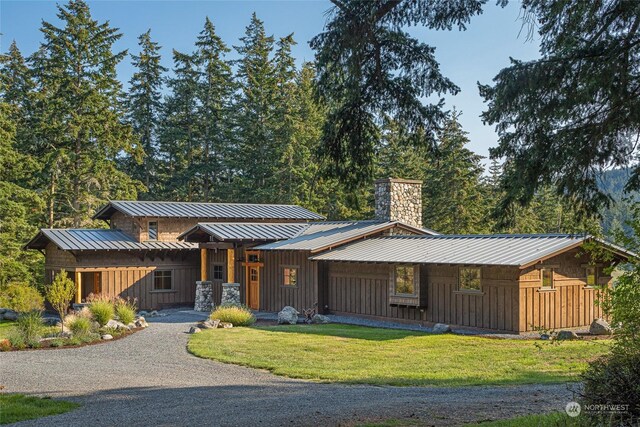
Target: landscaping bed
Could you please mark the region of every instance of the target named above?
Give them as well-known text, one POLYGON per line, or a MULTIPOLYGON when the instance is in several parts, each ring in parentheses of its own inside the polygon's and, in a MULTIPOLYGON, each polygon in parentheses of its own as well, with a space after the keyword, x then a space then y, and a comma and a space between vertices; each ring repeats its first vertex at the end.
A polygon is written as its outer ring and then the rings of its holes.
POLYGON ((263 326, 204 330, 190 338, 188 350, 196 356, 270 371, 278 375, 327 382, 357 383, 404 386, 446 386, 550 383, 577 381, 589 361, 608 351, 610 343, 604 340, 580 340, 537 344, 528 340, 490 339, 482 337, 449 334, 437 335, 404 330, 382 329, 348 325, 328 324, 324 325, 297 325, 263 326))

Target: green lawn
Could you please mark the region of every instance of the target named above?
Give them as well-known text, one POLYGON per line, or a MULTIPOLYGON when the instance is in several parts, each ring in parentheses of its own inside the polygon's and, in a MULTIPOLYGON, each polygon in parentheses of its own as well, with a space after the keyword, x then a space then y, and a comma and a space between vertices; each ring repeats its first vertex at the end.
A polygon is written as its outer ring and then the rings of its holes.
POLYGON ((15 322, 6 320, 0 320, 0 340, 5 339, 10 335, 10 331, 13 329, 15 322))
POLYGON ((8 424, 20 421, 65 413, 76 408, 81 405, 76 403, 51 399, 26 396, 19 394, 0 394, 0 424, 8 424))
MULTIPOLYGON (((509 419, 469 424, 465 424, 465 427, 581 427, 589 425, 587 420, 581 417, 576 418, 572 418, 564 413, 558 412, 554 412, 549 414, 531 415, 523 416, 509 419)), ((383 421, 362 424, 357 427, 411 427, 425 425, 423 420, 403 419, 391 419, 383 421)))
POLYGON ((508 340, 452 335, 434 335, 408 331, 331 324, 310 326, 302 325, 204 330, 191 336, 188 346, 190 352, 200 357, 257 368, 267 369, 276 374, 290 377, 332 382, 380 384, 404 386, 455 386, 468 385, 542 383, 575 381, 586 366, 587 361, 607 351, 609 344, 605 341, 568 341, 557 344, 544 344, 540 350, 529 340, 508 340))

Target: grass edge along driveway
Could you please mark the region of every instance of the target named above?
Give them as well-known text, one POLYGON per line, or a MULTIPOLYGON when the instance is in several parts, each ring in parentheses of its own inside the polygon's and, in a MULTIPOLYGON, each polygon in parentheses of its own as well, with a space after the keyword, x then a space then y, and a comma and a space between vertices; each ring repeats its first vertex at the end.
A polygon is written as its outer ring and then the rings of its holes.
POLYGON ((608 341, 566 341, 556 344, 543 343, 539 348, 530 340, 511 340, 449 334, 437 335, 401 330, 372 328, 349 325, 330 324, 326 325, 298 325, 204 330, 190 337, 187 350, 196 356, 249 367, 268 370, 277 375, 326 382, 403 386, 436 386, 507 385, 577 381, 590 360, 606 352, 609 346, 608 341))
POLYGON ((46 398, 27 396, 20 394, 12 394, 0 393, 0 424, 9 424, 21 421, 66 413, 81 406, 77 403, 46 398))

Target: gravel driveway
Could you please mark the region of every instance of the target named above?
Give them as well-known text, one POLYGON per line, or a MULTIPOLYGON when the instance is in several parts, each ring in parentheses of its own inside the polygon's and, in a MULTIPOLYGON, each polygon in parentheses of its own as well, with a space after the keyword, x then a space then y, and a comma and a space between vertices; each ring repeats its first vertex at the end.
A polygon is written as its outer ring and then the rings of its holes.
POLYGON ((187 330, 198 318, 193 313, 175 312, 167 317, 148 319, 151 326, 147 329, 117 341, 74 349, 44 350, 0 353, 0 383, 6 387, 5 391, 49 396, 79 402, 83 407, 70 413, 23 422, 18 425, 103 426, 139 426, 143 425, 176 426, 208 425, 223 426, 253 426, 356 425, 362 421, 390 418, 414 418, 427 425, 458 425, 466 422, 492 419, 562 409, 572 396, 566 385, 442 388, 356 386, 332 384, 320 384, 274 376, 268 372, 219 363, 194 357, 186 352, 187 330))

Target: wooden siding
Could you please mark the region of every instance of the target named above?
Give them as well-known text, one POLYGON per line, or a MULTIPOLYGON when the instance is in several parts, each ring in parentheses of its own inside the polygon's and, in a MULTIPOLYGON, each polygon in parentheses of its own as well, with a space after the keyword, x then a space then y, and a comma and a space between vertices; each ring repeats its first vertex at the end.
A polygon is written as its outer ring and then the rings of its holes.
MULTIPOLYGON (((596 318, 603 316, 602 309, 597 303, 597 290, 586 286, 586 271, 585 264, 589 263, 585 255, 579 256, 578 250, 574 250, 545 261, 538 266, 531 267, 522 271, 519 282, 519 290, 521 303, 519 317, 519 331, 530 331, 538 328, 551 329, 571 328, 587 326, 596 318), (553 290, 541 290, 540 265, 554 266, 554 283, 553 290)), ((602 269, 609 264, 601 263, 598 280, 600 285, 609 285, 612 277, 603 275, 602 269)))
POLYGON ((201 220, 189 218, 136 218, 125 215, 119 212, 115 212, 110 219, 111 228, 119 229, 130 235, 135 239, 140 242, 148 240, 148 225, 149 221, 158 223, 158 241, 166 241, 175 242, 180 234, 196 225, 201 220))
POLYGON ((424 322, 443 323, 474 327, 512 331, 516 330, 518 323, 518 302, 517 269, 500 267, 483 267, 483 293, 457 292, 458 267, 454 266, 443 266, 425 265, 420 267, 420 293, 426 295, 426 306, 422 308, 389 305, 390 279, 391 264, 328 263, 328 305, 330 311, 389 318, 401 320, 424 322))
POLYGON ((317 282, 318 274, 318 266, 316 262, 309 261, 310 252, 306 251, 261 251, 264 264, 260 272, 260 309, 267 311, 279 311, 285 306, 292 306, 301 312, 303 308, 311 308, 316 302, 322 307, 319 297, 317 282), (294 287, 287 287, 283 285, 283 266, 298 266, 298 285, 294 287))

